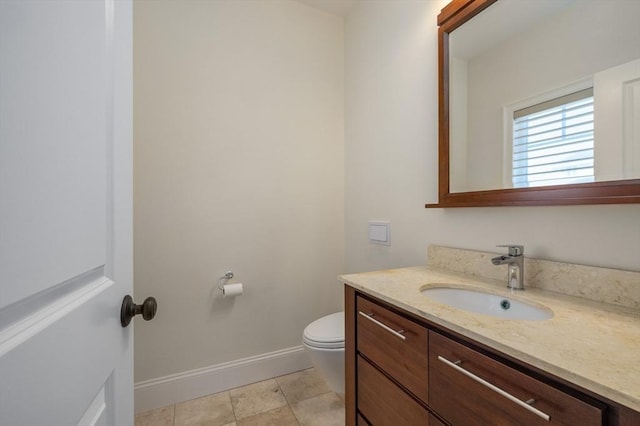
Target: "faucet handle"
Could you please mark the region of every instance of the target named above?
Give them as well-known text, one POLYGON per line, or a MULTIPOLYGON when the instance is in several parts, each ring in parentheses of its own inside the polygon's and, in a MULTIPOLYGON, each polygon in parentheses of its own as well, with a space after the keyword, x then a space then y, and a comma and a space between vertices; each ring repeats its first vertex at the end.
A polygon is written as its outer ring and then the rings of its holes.
POLYGON ((508 255, 511 256, 519 256, 523 255, 524 250, 524 246, 522 245, 509 244, 507 245, 497 245, 497 247, 507 247, 508 249, 508 255))

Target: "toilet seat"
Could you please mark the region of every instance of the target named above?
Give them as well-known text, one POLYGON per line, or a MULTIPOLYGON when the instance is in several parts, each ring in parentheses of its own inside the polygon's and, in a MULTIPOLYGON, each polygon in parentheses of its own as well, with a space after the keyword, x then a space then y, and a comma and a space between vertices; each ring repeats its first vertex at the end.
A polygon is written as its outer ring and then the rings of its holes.
POLYGON ((313 322, 306 327, 303 334, 303 340, 304 344, 314 348, 329 349, 344 349, 344 312, 338 312, 318 319, 313 322))

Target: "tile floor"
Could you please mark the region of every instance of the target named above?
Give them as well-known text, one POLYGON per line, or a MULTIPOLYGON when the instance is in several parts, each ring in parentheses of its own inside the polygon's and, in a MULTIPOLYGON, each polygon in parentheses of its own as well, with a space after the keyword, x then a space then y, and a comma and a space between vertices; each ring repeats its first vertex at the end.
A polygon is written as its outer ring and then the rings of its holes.
POLYGON ((324 381, 313 368, 287 375, 169 406, 163 407, 136 415, 135 426, 318 426, 344 426, 345 411, 343 400, 329 389, 324 381))

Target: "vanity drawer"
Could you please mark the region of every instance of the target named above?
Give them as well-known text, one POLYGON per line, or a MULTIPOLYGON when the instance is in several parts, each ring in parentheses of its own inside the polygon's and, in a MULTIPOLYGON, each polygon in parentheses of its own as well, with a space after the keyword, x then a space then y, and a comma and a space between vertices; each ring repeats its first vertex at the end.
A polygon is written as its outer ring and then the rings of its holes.
POLYGON ((603 424, 604 409, 586 402, 504 364, 434 332, 429 332, 429 405, 452 425, 480 425, 491 424, 514 425, 557 425, 561 424, 587 426, 603 424), (507 394, 531 407, 540 410, 539 414, 533 413, 509 398, 507 394), (544 413, 550 417, 548 421, 541 417, 544 413), (525 403, 534 400, 530 405, 525 403), (485 382, 480 383, 477 378, 485 382))
POLYGON ((357 333, 356 331, 357 351, 362 354, 400 383, 404 387, 426 403, 428 399, 427 364, 428 360, 427 351, 428 347, 427 343, 428 333, 426 328, 375 303, 361 297, 357 297, 356 301, 357 333))
POLYGON ((388 378, 365 360, 358 355, 357 360, 358 377, 357 404, 360 412, 373 426, 391 426, 404 425, 409 426, 418 425, 423 426, 429 424, 429 412, 388 378))

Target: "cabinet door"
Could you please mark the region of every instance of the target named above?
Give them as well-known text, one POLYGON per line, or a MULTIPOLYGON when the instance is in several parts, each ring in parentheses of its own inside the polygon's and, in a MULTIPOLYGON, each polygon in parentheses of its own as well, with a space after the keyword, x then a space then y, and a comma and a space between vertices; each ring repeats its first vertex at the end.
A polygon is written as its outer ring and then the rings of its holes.
POLYGON ((489 424, 512 425, 567 425, 594 426, 603 424, 603 408, 595 406, 477 352, 434 332, 429 333, 429 404, 432 409, 453 425, 485 425, 489 424), (537 409, 541 413, 530 412, 524 405, 537 409), (549 415, 548 419, 542 418, 544 414, 549 415))
POLYGON ((427 410, 384 375, 360 356, 357 359, 358 378, 357 403, 359 412, 374 426, 423 426, 429 424, 429 414, 427 410))
POLYGON ((357 297, 357 350, 396 380, 403 386, 426 403, 428 397, 427 364, 428 360, 427 353, 427 332, 426 328, 379 305, 361 297, 357 297))

